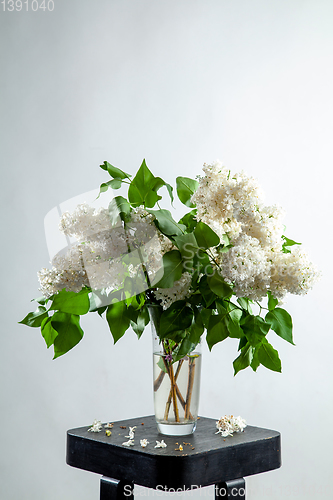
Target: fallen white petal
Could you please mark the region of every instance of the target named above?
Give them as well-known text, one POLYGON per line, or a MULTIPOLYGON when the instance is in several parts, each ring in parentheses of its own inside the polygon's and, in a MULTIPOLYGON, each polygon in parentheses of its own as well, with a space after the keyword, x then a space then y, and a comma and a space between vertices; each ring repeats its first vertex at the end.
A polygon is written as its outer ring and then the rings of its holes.
POLYGON ((123 446, 128 446, 126 447, 133 446, 134 446, 134 441, 135 440, 131 439, 127 441, 122 443, 123 446))
POLYGON ((155 447, 156 448, 163 448, 167 447, 167 444, 163 441, 165 440, 157 441, 156 439, 156 443, 157 443, 155 447))
POLYGON ((232 415, 225 415, 219 419, 216 423, 217 430, 216 434, 220 433, 222 437, 233 436, 233 432, 242 432, 247 425, 245 420, 241 416, 235 417, 232 415))
POLYGON ((92 427, 88 429, 88 431, 93 432, 100 432, 102 429, 102 425, 101 421, 95 419, 93 422, 92 427))

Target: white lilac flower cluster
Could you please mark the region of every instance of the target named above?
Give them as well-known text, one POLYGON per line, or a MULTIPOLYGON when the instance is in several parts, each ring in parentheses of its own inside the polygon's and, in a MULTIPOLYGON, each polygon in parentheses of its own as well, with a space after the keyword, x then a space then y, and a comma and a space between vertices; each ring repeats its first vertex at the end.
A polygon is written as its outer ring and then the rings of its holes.
MULTIPOLYGON (((61 217, 59 228, 66 236, 75 238, 76 242, 70 245, 67 250, 59 253, 52 259, 52 269, 43 268, 38 274, 42 292, 45 297, 51 296, 64 288, 68 291, 78 292, 85 286, 100 290, 106 289, 110 291, 119 289, 123 284, 127 272, 130 277, 139 277, 145 282, 147 274, 151 283, 158 281, 161 277, 162 261, 163 254, 172 248, 172 243, 153 225, 154 217, 140 207, 131 213, 131 218, 125 231, 120 220, 113 224, 107 209, 96 210, 85 203, 77 206, 73 213, 65 212, 61 217)), ((142 289, 138 289, 137 294, 147 288, 142 283, 142 289)))
POLYGON ((220 433, 222 437, 233 436, 233 433, 238 432, 242 432, 247 425, 246 421, 240 416, 236 417, 232 415, 225 415, 219 419, 216 423, 217 430, 216 434, 220 433))
MULTIPOLYGON (((163 274, 163 255, 174 248, 173 243, 157 229, 154 223, 154 217, 141 207, 132 211, 130 220, 125 231, 119 219, 116 224, 112 224, 108 210, 102 208, 97 211, 85 203, 80 205, 71 213, 65 212, 60 219, 59 228, 62 233, 69 237, 75 238, 76 243, 70 245, 66 252, 59 253, 52 260, 52 269, 43 268, 38 274, 41 291, 46 298, 65 288, 69 291, 78 292, 85 286, 95 289, 111 291, 119 289, 123 284, 126 271, 130 278, 141 278, 144 283, 146 279, 145 272, 151 284, 157 283, 163 274)), ((164 310, 175 301, 188 297, 191 278, 190 273, 184 273, 180 280, 170 289, 159 289, 155 291, 156 298, 161 300, 164 310)), ((144 290, 138 289, 138 293, 144 290)))
POLYGON ((105 231, 109 231, 111 226, 109 213, 107 209, 101 208, 97 210, 90 206, 86 202, 78 205, 73 213, 64 212, 59 223, 59 228, 62 233, 68 236, 74 236, 77 241, 81 242, 86 240, 90 236, 95 239, 97 235, 101 234, 105 231))
POLYGON ((283 210, 276 206, 265 206, 263 202, 263 193, 255 180, 242 172, 234 175, 221 162, 217 161, 209 165, 205 164, 203 168, 205 175, 199 179, 199 188, 190 200, 197 205, 197 219, 207 224, 221 237, 225 234, 229 237, 232 247, 228 252, 222 253, 216 252, 215 259, 218 265, 217 270, 227 282, 234 284, 234 294, 239 297, 246 297, 252 300, 261 300, 270 290, 275 298, 282 300, 287 293, 299 294, 304 295, 318 279, 319 274, 305 253, 296 246, 290 247, 290 254, 282 251, 283 241, 282 237, 283 231, 282 220, 284 216, 283 210))
POLYGON ((182 300, 189 297, 190 293, 191 281, 192 277, 190 273, 185 272, 178 281, 175 281, 173 287, 164 289, 162 288, 157 289, 154 293, 156 299, 161 301, 160 303, 164 310, 170 307, 172 303, 178 300, 182 300))

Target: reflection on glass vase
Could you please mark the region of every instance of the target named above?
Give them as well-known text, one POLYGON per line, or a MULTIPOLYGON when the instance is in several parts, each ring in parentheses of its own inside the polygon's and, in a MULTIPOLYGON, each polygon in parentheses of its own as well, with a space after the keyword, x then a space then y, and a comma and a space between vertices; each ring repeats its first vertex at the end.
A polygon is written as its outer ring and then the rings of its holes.
POLYGON ((156 330, 158 311, 154 308, 153 314, 150 310, 153 339, 153 366, 154 388, 154 398, 155 418, 159 432, 166 435, 171 435, 175 436, 186 435, 193 433, 196 427, 198 412, 201 370, 201 347, 199 343, 192 352, 182 357, 176 354, 170 354, 170 345, 168 340, 160 340, 156 330))

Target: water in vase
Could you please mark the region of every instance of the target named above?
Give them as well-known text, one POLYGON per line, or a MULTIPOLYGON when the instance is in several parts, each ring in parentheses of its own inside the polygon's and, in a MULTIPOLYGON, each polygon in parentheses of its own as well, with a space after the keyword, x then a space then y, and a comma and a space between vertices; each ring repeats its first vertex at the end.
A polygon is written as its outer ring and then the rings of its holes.
POLYGON ((175 435, 182 435, 191 434, 195 429, 198 413, 198 409, 200 385, 201 361, 201 354, 194 352, 189 355, 176 362, 169 360, 168 356, 158 353, 154 353, 153 358, 154 390, 154 394, 155 416, 159 431, 164 434, 175 435))

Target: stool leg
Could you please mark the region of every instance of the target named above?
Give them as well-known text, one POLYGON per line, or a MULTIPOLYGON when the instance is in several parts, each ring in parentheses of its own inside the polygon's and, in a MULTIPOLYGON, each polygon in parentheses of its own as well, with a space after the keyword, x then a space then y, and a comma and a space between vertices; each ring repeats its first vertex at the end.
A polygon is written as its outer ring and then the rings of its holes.
POLYGON ((242 477, 241 479, 232 480, 215 484, 215 500, 227 499, 238 500, 245 500, 245 481, 242 477))
POLYGON ((134 500, 134 483, 126 483, 120 480, 117 480, 104 476, 101 478, 100 489, 100 500, 134 500))

